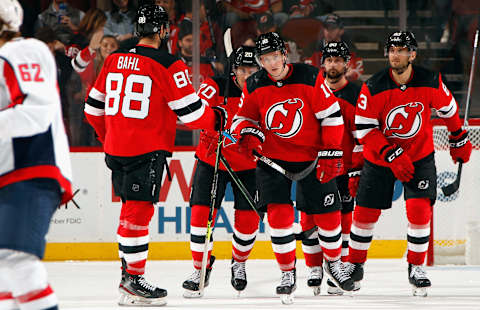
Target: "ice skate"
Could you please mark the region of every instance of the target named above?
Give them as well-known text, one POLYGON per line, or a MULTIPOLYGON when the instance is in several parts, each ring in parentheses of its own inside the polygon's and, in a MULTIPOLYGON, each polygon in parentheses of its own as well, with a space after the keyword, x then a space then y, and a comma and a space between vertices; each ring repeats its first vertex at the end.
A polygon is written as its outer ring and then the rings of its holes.
POLYGON ((281 300, 283 304, 292 304, 294 300, 293 292, 296 290, 296 269, 294 269, 290 271, 282 271, 282 276, 280 285, 276 287, 276 291, 277 295, 280 295, 281 300))
POLYGON ((307 281, 307 285, 313 289, 313 292, 315 296, 320 295, 321 289, 321 284, 323 277, 323 270, 321 266, 315 266, 309 268, 309 273, 307 281))
POLYGON ((121 281, 119 285, 119 288, 122 287, 122 286, 125 282, 126 274, 126 270, 127 264, 124 258, 121 258, 122 269, 121 276, 121 281))
POLYGON ((330 295, 336 295, 340 296, 343 295, 344 291, 340 288, 335 285, 330 279, 327 279, 327 287, 328 285, 327 293, 330 295))
POLYGON ((339 259, 335 261, 325 261, 324 268, 325 272, 333 283, 339 288, 345 291, 354 291, 354 282, 351 278, 346 269, 344 265, 339 259))
POLYGON ((412 286, 412 290, 413 296, 417 296, 426 297, 427 295, 427 288, 431 286, 431 282, 427 277, 424 269, 422 265, 417 265, 409 264, 408 269, 409 281, 412 286))
POLYGON ((345 269, 354 282, 354 291, 356 291, 360 290, 361 286, 361 280, 363 280, 364 272, 363 263, 344 263, 344 265, 345 269))
POLYGON ((237 262, 233 259, 232 258, 231 265, 231 283, 235 290, 240 294, 240 292, 244 290, 247 284, 246 272, 245 267, 245 262, 237 262))
POLYGON ((126 272, 125 273, 125 280, 121 283, 119 288, 120 296, 118 303, 121 306, 162 306, 167 303, 166 298, 168 292, 164 289, 159 288, 147 282, 143 276, 144 275, 132 275, 126 272))
MULTIPOLYGON (((188 279, 183 282, 182 286, 185 290, 183 296, 186 298, 198 298, 203 296, 203 292, 200 292, 199 287, 200 281, 200 277, 201 269, 194 269, 194 272, 190 275, 188 279)), ((215 260, 215 256, 211 255, 210 258, 210 263, 209 267, 207 267, 205 275, 205 282, 204 287, 207 287, 209 283, 209 279, 213 264, 215 260)))

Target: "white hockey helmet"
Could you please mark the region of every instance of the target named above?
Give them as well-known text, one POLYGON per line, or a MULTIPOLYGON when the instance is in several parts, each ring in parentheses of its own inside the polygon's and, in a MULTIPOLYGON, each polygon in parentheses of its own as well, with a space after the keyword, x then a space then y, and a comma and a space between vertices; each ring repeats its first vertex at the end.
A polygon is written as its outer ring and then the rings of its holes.
POLYGON ((0 29, 0 33, 7 31, 18 32, 23 21, 23 10, 21 6, 17 0, 0 0, 0 20, 4 22, 4 26, 0 29))

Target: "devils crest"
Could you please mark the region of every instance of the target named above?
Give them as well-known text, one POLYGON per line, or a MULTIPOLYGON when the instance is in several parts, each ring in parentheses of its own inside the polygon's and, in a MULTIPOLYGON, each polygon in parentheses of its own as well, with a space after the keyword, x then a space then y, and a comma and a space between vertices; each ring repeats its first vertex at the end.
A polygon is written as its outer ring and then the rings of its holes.
POLYGON ((293 99, 288 99, 284 101, 276 103, 269 108, 265 116, 265 122, 268 129, 278 136, 286 138, 291 137, 297 134, 301 127, 303 122, 303 117, 301 111, 304 105, 303 101, 297 97, 293 99))
POLYGON ((388 114, 386 118, 386 127, 384 133, 386 137, 394 137, 398 138, 407 139, 412 137, 416 135, 419 131, 422 125, 422 120, 421 113, 424 109, 423 103, 419 102, 412 102, 405 105, 398 106, 391 110, 388 114))

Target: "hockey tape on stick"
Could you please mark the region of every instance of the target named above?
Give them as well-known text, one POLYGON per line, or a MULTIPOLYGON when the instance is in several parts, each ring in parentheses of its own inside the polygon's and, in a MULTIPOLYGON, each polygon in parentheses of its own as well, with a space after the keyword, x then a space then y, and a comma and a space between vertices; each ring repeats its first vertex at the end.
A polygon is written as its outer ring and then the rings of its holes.
POLYGON ((223 40, 224 38, 224 45, 227 58, 229 58, 233 51, 231 39, 231 28, 229 28, 225 31, 224 35, 223 40))
POLYGON ((270 159, 258 153, 257 151, 253 150, 253 154, 262 162, 269 166, 289 179, 293 181, 298 181, 302 179, 303 179, 314 170, 317 164, 319 158, 317 157, 314 162, 313 162, 306 168, 304 170, 297 173, 293 173, 286 170, 276 163, 274 162, 270 159))
MULTIPOLYGON (((464 129, 468 131, 468 118, 470 102, 470 98, 473 80, 475 67, 475 63, 478 44, 479 31, 477 28, 474 41, 472 60, 468 86, 466 101, 464 120, 464 129)), ((452 183, 443 187, 442 186, 442 191, 445 196, 449 196, 458 191, 460 185, 462 168, 463 164, 460 160, 455 181, 452 183)))
POLYGON ((228 139, 233 143, 237 143, 237 139, 233 137, 230 133, 231 132, 224 130, 226 131, 222 131, 222 135, 226 137, 228 139))

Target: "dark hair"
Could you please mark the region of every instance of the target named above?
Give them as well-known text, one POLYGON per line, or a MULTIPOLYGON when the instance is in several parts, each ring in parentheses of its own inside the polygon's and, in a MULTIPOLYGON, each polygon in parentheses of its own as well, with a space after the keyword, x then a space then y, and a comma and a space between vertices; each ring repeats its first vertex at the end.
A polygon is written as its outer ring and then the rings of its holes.
POLYGON ((41 41, 45 43, 51 43, 58 39, 56 34, 54 30, 50 27, 46 26, 38 29, 34 36, 41 41))

